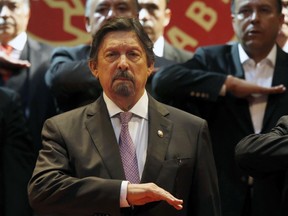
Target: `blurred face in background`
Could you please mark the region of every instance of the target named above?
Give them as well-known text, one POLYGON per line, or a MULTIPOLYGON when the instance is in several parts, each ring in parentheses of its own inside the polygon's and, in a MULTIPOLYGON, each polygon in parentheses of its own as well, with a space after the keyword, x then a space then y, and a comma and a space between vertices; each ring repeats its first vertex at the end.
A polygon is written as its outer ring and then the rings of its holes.
POLYGON ((282 12, 284 15, 284 22, 282 26, 280 34, 282 34, 286 37, 288 38, 288 0, 282 0, 282 4, 283 8, 282 7, 282 12))
POLYGON ((135 19, 138 15, 138 8, 136 0, 88 0, 86 6, 86 30, 93 35, 97 32, 102 25, 108 20, 114 17, 135 17, 135 19))
POLYGON ((276 41, 277 36, 281 28, 284 18, 279 7, 277 0, 235 0, 235 6, 234 11, 232 15, 233 23, 233 27, 238 39, 242 45, 247 54, 252 58, 257 58, 261 60, 262 58, 266 57, 274 45, 276 41))
POLYGON ((30 9, 29 0, 0 0, 0 41, 3 45, 7 43, 21 33, 26 31, 28 24, 30 16, 30 9))
POLYGON ((164 34, 164 28, 169 24, 171 16, 171 11, 167 6, 166 0, 138 0, 138 2, 140 6, 139 19, 149 37, 153 42, 154 43, 156 42, 158 38, 164 34))

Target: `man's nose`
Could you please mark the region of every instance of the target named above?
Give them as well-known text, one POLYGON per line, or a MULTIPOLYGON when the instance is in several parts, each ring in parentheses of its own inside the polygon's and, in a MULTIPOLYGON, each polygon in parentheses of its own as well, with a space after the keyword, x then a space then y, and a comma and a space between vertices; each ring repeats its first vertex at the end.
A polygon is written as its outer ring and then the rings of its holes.
POLYGON ((128 68, 128 64, 126 55, 121 55, 120 58, 118 66, 118 69, 125 70, 129 69, 128 68))
POLYGON ((116 9, 115 11, 112 7, 110 10, 109 8, 108 14, 107 12, 106 18, 109 19, 117 17, 117 14, 116 9))
POLYGON ((260 14, 259 13, 257 10, 253 10, 250 15, 250 19, 254 21, 258 19, 260 14))
POLYGON ((0 16, 3 17, 11 15, 10 14, 10 9, 5 5, 4 5, 0 7, 0 16))
POLYGON ((139 20, 145 21, 148 20, 150 15, 147 9, 145 8, 141 8, 139 12, 139 20))

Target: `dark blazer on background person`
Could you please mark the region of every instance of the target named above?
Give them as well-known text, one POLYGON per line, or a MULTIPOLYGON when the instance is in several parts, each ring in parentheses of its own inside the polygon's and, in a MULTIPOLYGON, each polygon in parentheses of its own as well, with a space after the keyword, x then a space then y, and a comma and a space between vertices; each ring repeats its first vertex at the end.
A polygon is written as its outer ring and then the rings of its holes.
POLYGON ((282 216, 288 216, 288 115, 281 117, 277 124, 270 132, 263 134, 253 134, 248 136, 244 138, 237 144, 236 149, 236 160, 240 167, 247 173, 255 178, 264 178, 269 177, 274 175, 283 177, 281 180, 279 177, 279 190, 282 190, 282 197, 276 197, 282 207, 276 211, 280 211, 282 216))
POLYGON ((27 191, 27 185, 30 178, 31 178, 36 158, 34 152, 34 148, 31 137, 28 133, 26 122, 21 108, 19 95, 9 89, 0 88, 0 215, 5 216, 32 216, 32 210, 29 205, 27 191))
MULTIPOLYGON (((43 148, 40 152, 37 164, 29 184, 30 204, 37 206, 36 212, 50 212, 64 210, 63 215, 109 215, 113 216, 128 215, 124 209, 119 209, 119 193, 122 181, 125 177, 117 141, 103 96, 101 96, 96 102, 54 117, 46 121, 43 131, 43 148), (60 202, 54 201, 62 197, 60 202), (62 170, 61 174, 57 170, 62 170)), ((220 215, 217 178, 207 125, 205 121, 197 117, 160 103, 149 96, 148 116, 149 122, 149 131, 147 156, 141 183, 152 182, 180 198, 184 201, 182 210, 176 210, 164 201, 151 203, 141 206, 133 206, 133 215, 145 216, 160 215, 171 216, 179 215, 216 216, 220 215)))
POLYGON ((193 52, 182 49, 177 48, 168 43, 165 39, 164 41, 164 46, 163 57, 168 60, 175 61, 173 62, 181 63, 185 62, 193 57, 193 52))
MULTIPOLYGON (((242 173, 237 166, 234 159, 234 150, 237 143, 244 137, 250 134, 254 133, 252 122, 249 110, 249 102, 245 99, 241 99, 229 94, 224 97, 219 97, 219 92, 225 81, 227 75, 232 75, 239 78, 244 78, 244 71, 240 62, 238 51, 238 44, 228 44, 226 45, 212 46, 199 48, 194 54, 193 58, 185 63, 165 68, 157 73, 154 77, 153 82, 153 87, 158 97, 163 101, 177 107, 200 116, 208 121, 213 147, 215 160, 218 173, 220 191, 223 215, 227 215, 240 216, 239 213, 245 204, 248 188, 248 176, 242 173)), ((274 216, 278 215, 279 204, 278 200, 274 198, 276 193, 280 197, 279 182, 276 176, 254 182, 254 192, 255 202, 252 208, 259 214, 274 216)), ((263 123, 262 133, 270 130, 281 116, 288 114, 288 92, 281 94, 269 95, 265 112, 263 123)), ((288 86, 288 55, 277 46, 277 55, 273 78, 272 82, 272 86, 283 84, 284 86, 288 86)))
POLYGON ((52 47, 48 45, 41 43, 30 38, 28 38, 27 42, 20 56, 20 59, 27 60, 31 63, 31 67, 29 68, 22 69, 18 71, 14 71, 13 74, 6 83, 5 87, 12 89, 19 93, 21 97, 21 103, 23 107, 23 111, 28 120, 28 124, 31 131, 32 136, 34 144, 37 150, 41 148, 41 130, 44 122, 47 118, 52 116, 56 114, 55 102, 49 88, 46 85, 44 77, 48 67, 51 55, 52 47))
MULTIPOLYGON (((100 96, 102 92, 102 88, 98 80, 92 75, 91 71, 88 66, 88 62, 90 51, 90 45, 81 45, 73 47, 59 47, 54 49, 51 60, 51 65, 48 70, 46 74, 46 83, 51 89, 57 101, 57 105, 59 109, 59 112, 63 112, 68 111, 81 106, 86 105, 96 100, 100 96)), ((155 68, 158 70, 160 67, 175 64, 175 62, 167 59, 155 56, 155 68)), ((151 82, 152 76, 148 80, 146 86, 147 91, 151 94, 151 82)))

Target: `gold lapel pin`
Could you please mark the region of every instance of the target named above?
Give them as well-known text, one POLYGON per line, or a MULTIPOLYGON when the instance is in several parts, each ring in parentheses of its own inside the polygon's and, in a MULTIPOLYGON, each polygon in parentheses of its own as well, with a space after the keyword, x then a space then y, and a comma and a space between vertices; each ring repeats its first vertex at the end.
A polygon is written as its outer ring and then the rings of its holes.
POLYGON ((159 130, 158 129, 157 133, 159 137, 163 138, 164 134, 163 135, 163 131, 159 130))

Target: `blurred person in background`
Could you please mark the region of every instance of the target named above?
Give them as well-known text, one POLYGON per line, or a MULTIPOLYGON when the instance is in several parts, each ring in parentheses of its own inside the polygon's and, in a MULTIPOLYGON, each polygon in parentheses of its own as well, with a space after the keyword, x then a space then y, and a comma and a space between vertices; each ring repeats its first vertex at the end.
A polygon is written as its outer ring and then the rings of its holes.
POLYGON ((56 112, 54 100, 50 91, 45 82, 44 76, 49 64, 49 60, 52 49, 52 47, 29 38, 26 31, 30 16, 30 0, 0 0, 0 85, 15 90, 21 97, 21 103, 23 108, 23 112, 28 121, 28 126, 31 133, 34 145, 37 150, 41 148, 41 131, 44 121, 49 117, 53 116, 56 112))
POLYGON ((288 52, 288 0, 282 0, 282 12, 284 15, 284 22, 277 38, 277 42, 280 47, 286 52, 288 52))
POLYGON ((169 23, 172 15, 172 11, 169 7, 170 0, 137 0, 140 6, 139 19, 145 30, 148 35, 154 44, 154 48, 153 48, 155 55, 159 56, 172 61, 180 63, 185 62, 193 56, 192 52, 177 48, 171 45, 168 41, 164 39, 164 32, 165 28, 169 23))
POLYGON ((0 216, 32 216, 32 210, 29 204, 28 199, 27 187, 29 179, 31 178, 33 169, 35 164, 36 156, 31 138, 27 128, 26 120, 22 111, 19 95, 15 91, 1 87, 0 88, 0 216))

